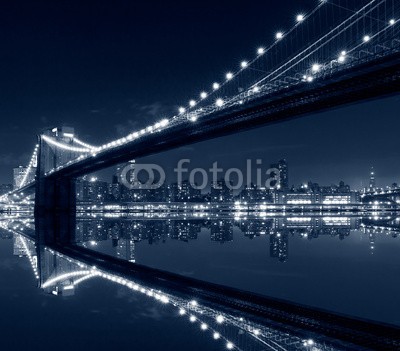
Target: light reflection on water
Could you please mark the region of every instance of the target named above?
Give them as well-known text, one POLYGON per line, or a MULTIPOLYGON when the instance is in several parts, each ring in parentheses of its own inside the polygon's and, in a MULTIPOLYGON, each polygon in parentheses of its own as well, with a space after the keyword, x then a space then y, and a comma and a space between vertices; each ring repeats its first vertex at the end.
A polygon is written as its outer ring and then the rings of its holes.
MULTIPOLYGON (((381 298, 385 296, 398 296, 400 289, 394 278, 400 267, 399 248, 399 220, 394 217, 379 218, 294 216, 280 218, 262 218, 236 219, 227 217, 217 218, 151 218, 142 219, 98 217, 94 218, 78 218, 73 239, 79 245, 129 261, 191 277, 343 313, 400 325, 397 314, 400 306, 394 298, 381 298)), ((273 328, 240 319, 237 315, 227 314, 209 307, 196 305, 193 301, 165 292, 155 290, 132 280, 91 267, 70 257, 66 257, 48 248, 42 252, 42 265, 38 264, 37 247, 33 241, 17 233, 34 235, 34 226, 32 220, 27 219, 2 222, 4 239, 13 235, 14 245, 14 255, 27 257, 33 272, 42 290, 54 295, 69 296, 79 295, 84 286, 92 280, 102 280, 110 282, 163 305, 169 305, 175 309, 174 315, 186 318, 205 332, 223 342, 227 348, 231 345, 239 349, 253 349, 254 340, 260 337, 267 343, 283 341, 281 333, 273 328), (229 321, 222 331, 218 318, 229 321)), ((291 336, 293 345, 301 346, 305 340, 291 336)), ((321 343, 320 348, 329 349, 327 345, 321 343)))
POLYGON ((302 216, 281 217, 277 218, 251 218, 247 220, 230 218, 190 219, 159 219, 149 218, 141 220, 121 219, 116 220, 103 218, 82 220, 77 223, 76 240, 80 245, 130 261, 200 279, 351 315, 393 323, 400 324, 398 312, 400 304, 393 299, 376 298, 380 296, 399 296, 400 287, 395 278, 400 270, 399 241, 400 225, 398 218, 391 216, 380 217, 302 216))

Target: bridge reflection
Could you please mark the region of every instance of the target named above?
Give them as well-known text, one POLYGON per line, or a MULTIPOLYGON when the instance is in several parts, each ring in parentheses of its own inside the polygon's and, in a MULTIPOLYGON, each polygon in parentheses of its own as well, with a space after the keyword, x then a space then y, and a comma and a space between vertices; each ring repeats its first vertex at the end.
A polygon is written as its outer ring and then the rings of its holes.
MULTIPOLYGON (((54 235, 54 229, 46 233, 39 233, 45 226, 30 219, 19 218, 0 222, 3 232, 14 236, 14 254, 28 258, 39 287, 48 293, 60 296, 70 296, 76 293, 78 286, 91 279, 105 280, 121 286, 135 294, 142 294, 158 303, 168 306, 171 312, 189 321, 229 349, 248 350, 270 349, 275 350, 309 349, 320 350, 373 348, 378 349, 396 349, 400 346, 399 328, 349 318, 291 303, 201 281, 133 263, 135 255, 129 257, 131 262, 90 250, 85 247, 109 237, 116 241, 133 244, 141 240, 155 241, 168 239, 175 240, 193 240, 201 228, 209 228, 211 239, 217 241, 232 240, 230 235, 233 225, 229 225, 229 218, 184 220, 180 219, 161 220, 149 219, 140 221, 128 219, 84 218, 78 219, 76 229, 68 242, 61 243, 46 239, 47 234, 54 235)), ((388 216, 364 218, 284 217, 265 220, 236 221, 234 225, 248 238, 269 233, 271 255, 277 254, 279 259, 287 258, 288 237, 298 235, 312 240, 324 234, 343 239, 354 229, 362 229, 366 235, 389 234, 396 238, 400 225, 397 218, 388 216)))

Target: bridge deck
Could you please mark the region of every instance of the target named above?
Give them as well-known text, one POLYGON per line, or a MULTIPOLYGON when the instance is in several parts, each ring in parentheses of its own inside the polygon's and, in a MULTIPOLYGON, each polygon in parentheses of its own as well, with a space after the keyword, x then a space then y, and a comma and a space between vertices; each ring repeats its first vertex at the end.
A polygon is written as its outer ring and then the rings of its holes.
MULTIPOLYGON (((396 52, 389 55, 371 60, 365 63, 325 75, 311 84, 306 82, 287 87, 270 94, 251 101, 243 105, 236 105, 210 114, 194 122, 187 120, 176 123, 172 120, 170 126, 160 132, 156 132, 143 136, 139 139, 102 152, 92 157, 85 158, 46 176, 47 179, 75 178, 134 159, 165 151, 185 145, 239 132, 264 125, 280 122, 333 108, 393 94, 400 92, 400 53, 396 52)), ((30 193, 34 191, 36 182, 32 182, 14 193, 30 193)))

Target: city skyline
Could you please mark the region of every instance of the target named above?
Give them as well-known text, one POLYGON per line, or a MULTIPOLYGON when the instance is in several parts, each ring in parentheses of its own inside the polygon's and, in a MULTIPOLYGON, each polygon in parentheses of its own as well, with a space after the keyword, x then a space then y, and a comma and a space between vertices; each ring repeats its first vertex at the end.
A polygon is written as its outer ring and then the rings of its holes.
MULTIPOLYGON (((300 189, 309 185, 320 186, 335 186, 343 181, 341 178, 334 183, 321 185, 317 180, 309 179, 299 184, 290 183, 288 175, 288 164, 286 159, 282 159, 277 163, 271 163, 268 169, 279 169, 284 178, 276 182, 271 182, 276 185, 271 187, 272 190, 279 184, 278 190, 283 189, 287 190, 292 189, 300 189), (283 169, 278 165, 283 161, 285 165, 283 169)), ((13 179, 12 183, 6 183, 0 184, 0 195, 1 195, 18 188, 23 178, 26 178, 26 183, 33 181, 35 177, 36 168, 29 169, 29 175, 26 174, 28 168, 21 166, 13 168, 13 179)), ((351 189, 359 191, 378 189, 396 188, 398 184, 396 180, 389 184, 381 185, 378 178, 379 187, 377 184, 376 173, 374 166, 369 169, 368 177, 363 182, 365 186, 351 189)), ((110 183, 120 183, 120 171, 129 164, 122 164, 115 168, 111 176, 106 177, 102 171, 98 175, 94 174, 87 175, 81 178, 90 181, 100 181, 110 183)), ((235 192, 243 191, 250 185, 259 188, 266 187, 262 184, 257 184, 256 179, 250 179, 249 183, 246 179, 243 185, 235 192)), ((167 178, 161 185, 179 184, 179 176, 176 175, 177 169, 174 169, 175 175, 167 178)), ((206 186, 202 188, 202 194, 209 193, 213 186, 213 181, 208 181, 206 186)), ((196 187, 197 183, 195 178, 193 184, 190 182, 188 174, 181 181, 189 182, 192 187, 196 187)), ((223 175, 218 177, 218 181, 222 180, 226 183, 223 175)), ((253 160, 247 160, 251 165, 253 160)), ((187 169, 186 172, 189 173, 192 169, 187 169)), ((257 173, 252 170, 250 174, 257 173)), ((261 159, 256 162, 261 164, 261 159)), ((185 160, 187 164, 191 160, 185 160)), ((234 184, 234 179, 230 181, 234 184)), ((241 172, 245 173, 248 169, 241 172)), ((267 164, 262 166, 266 168, 267 164)), ((134 165, 136 161, 132 161, 134 165)), ((195 169, 195 166, 190 167, 195 169)), ((279 180, 280 175, 277 175, 279 180)))
POLYGON ((0 295, 2 346, 4 350, 50 351, 136 349, 143 351, 169 350, 293 351, 400 350, 400 285, 397 278, 400 270, 400 118, 400 0, 210 1, 131 1, 18 0, 2 4, 0 14, 0 119, 0 295))
MULTIPOLYGON (((0 132, 0 183, 11 183, 9 168, 27 164, 30 149, 36 142, 36 135, 46 128, 71 125, 83 139, 96 145, 176 113, 178 106, 187 104, 193 94, 197 94, 213 81, 220 80, 222 74, 245 59, 251 57, 259 46, 269 41, 278 28, 291 24, 295 15, 287 13, 286 9, 294 6, 289 0, 274 4, 274 15, 267 23, 262 14, 271 12, 268 3, 246 9, 251 20, 244 31, 238 28, 235 21, 242 17, 242 8, 212 3, 213 12, 208 10, 206 4, 195 8, 205 16, 192 20, 193 7, 188 4, 170 4, 170 8, 160 7, 151 8, 152 20, 163 24, 168 45, 161 40, 156 26, 147 25, 148 31, 136 30, 145 23, 139 17, 151 10, 148 4, 126 4, 126 13, 120 13, 105 3, 92 11, 91 6, 62 3, 59 8, 28 4, 20 14, 12 4, 5 11, 0 26, 4 32, 11 32, 13 40, 4 42, 4 50, 10 52, 10 56, 4 57, 3 67, 9 67, 1 84, 4 100, 0 111, 4 117, 4 127, 0 132), (66 30, 64 24, 72 18, 76 21, 76 27, 66 30), (20 86, 27 86, 23 99, 17 92, 20 86), (24 74, 23 66, 31 66, 30 74, 24 74), (156 60, 162 51, 163 65, 156 60), (146 75, 141 68, 144 62, 148 68, 146 75), (7 20, 7 14, 13 14, 13 22, 7 20), (114 47, 113 51, 104 50, 107 45, 114 47), (209 36, 213 31, 219 33, 218 37, 209 36), (38 87, 38 82, 44 80, 46 84, 38 87), (203 21, 207 21, 210 27, 204 28, 203 21), (182 28, 192 28, 187 34, 182 28), (178 20, 170 22, 165 17, 178 20), (129 16, 139 20, 130 21, 129 16), (32 49, 21 52, 24 47, 32 49), (189 40, 193 35, 197 40, 189 40), (113 42, 112 37, 120 38, 113 42)), ((200 167, 215 153, 222 154, 227 167, 238 167, 247 157, 273 159, 287 158, 291 162, 296 184, 312 179, 320 183, 329 184, 341 178, 353 187, 361 187, 365 172, 373 165, 378 170, 383 185, 399 180, 400 167, 395 160, 399 158, 396 131, 400 126, 396 114, 400 104, 399 96, 395 95, 384 99, 324 112, 305 118, 262 128, 152 156, 152 160, 161 165, 164 159, 174 160, 188 154, 192 159, 199 159, 200 167), (376 132, 385 127, 385 133, 376 132)), ((298 11, 314 7, 315 2, 306 0, 298 11)))

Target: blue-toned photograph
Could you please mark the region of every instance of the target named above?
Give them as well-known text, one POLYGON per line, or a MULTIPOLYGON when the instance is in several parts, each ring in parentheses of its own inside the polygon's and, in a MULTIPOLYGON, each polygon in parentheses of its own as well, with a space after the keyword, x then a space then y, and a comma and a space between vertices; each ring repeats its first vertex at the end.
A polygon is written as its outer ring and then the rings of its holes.
POLYGON ((400 0, 165 1, 0 0, 0 351, 103 351, 118 350, 147 351, 393 351, 400 350, 400 0))

